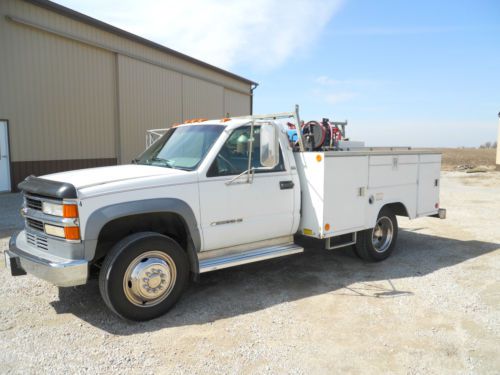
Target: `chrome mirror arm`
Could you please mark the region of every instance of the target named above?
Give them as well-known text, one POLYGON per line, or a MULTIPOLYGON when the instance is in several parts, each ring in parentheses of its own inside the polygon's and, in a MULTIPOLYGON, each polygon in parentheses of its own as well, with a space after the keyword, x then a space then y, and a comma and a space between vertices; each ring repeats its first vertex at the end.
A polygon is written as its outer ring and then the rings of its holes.
MULTIPOLYGON (((230 180, 225 182, 226 185, 231 185, 234 181, 238 179, 242 176, 252 171, 255 168, 251 168, 250 170, 248 169, 242 172, 238 175, 234 177, 230 180)), ((246 182, 248 183, 249 181, 247 180, 246 182)))
POLYGON ((249 181, 241 182, 244 183, 251 183, 253 179, 253 176, 255 173, 255 171, 260 171, 260 170, 264 171, 267 170, 271 170, 275 168, 275 167, 253 167, 249 170, 246 170, 241 173, 230 180, 225 182, 226 185, 230 185, 236 180, 247 173, 252 176, 252 177, 249 181))

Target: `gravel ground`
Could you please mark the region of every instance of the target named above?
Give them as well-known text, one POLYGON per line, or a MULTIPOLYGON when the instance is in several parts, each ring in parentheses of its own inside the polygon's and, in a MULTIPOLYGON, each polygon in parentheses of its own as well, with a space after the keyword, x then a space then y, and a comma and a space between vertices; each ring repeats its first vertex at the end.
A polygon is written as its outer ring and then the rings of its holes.
MULTIPOLYGON (((443 221, 428 218, 411 221, 400 217, 401 230, 397 248, 391 258, 379 264, 364 264, 347 249, 327 252, 315 241, 305 241, 306 253, 203 275, 199 283, 192 285, 180 303, 164 317, 145 323, 127 323, 116 318, 107 311, 101 300, 96 282, 77 288, 60 289, 29 276, 11 278, 4 268, 0 268, 0 372, 5 373, 191 373, 360 373, 451 374, 500 373, 500 173, 473 175, 449 171, 443 175, 441 204, 448 209, 448 219, 443 221)), ((20 201, 18 194, 0 195, 0 251, 7 247, 8 235, 20 222, 16 215, 20 201)))

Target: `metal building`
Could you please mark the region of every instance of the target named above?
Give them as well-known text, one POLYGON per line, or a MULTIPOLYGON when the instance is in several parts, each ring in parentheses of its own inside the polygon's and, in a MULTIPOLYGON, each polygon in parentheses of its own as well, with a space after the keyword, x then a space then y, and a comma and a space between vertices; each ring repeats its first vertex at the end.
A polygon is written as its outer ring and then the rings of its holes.
POLYGON ((193 118, 215 118, 250 114, 252 110, 252 91, 257 86, 254 82, 185 55, 52 2, 44 0, 0 0, 0 191, 15 190, 18 183, 28 175, 40 175, 58 171, 115 164, 128 162, 145 148, 145 130, 164 127, 193 118))

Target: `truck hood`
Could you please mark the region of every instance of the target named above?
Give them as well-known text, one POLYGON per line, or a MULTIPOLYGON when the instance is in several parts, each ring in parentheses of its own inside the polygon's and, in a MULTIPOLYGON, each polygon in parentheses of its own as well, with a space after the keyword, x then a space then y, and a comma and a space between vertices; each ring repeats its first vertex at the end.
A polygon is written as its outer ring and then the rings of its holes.
POLYGON ((101 185, 140 179, 145 179, 157 177, 185 175, 191 173, 181 170, 162 167, 132 164, 126 165, 104 167, 83 169, 40 176, 44 179, 62 182, 70 183, 78 190, 89 188, 101 185))

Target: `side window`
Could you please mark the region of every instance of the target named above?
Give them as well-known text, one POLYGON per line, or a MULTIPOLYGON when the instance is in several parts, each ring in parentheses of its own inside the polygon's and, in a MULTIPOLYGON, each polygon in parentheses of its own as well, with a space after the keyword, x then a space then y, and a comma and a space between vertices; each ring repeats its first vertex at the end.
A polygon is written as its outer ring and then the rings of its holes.
MULTIPOLYGON (((224 176, 237 175, 247 170, 248 166, 251 126, 246 126, 234 130, 226 142, 222 147, 207 173, 207 177, 224 176)), ((256 126, 254 129, 254 138, 252 154, 252 167, 257 168, 261 167, 260 160, 260 127, 256 126)), ((273 170, 257 170, 256 173, 275 172, 285 170, 282 153, 280 148, 280 159, 278 164, 273 170)))

